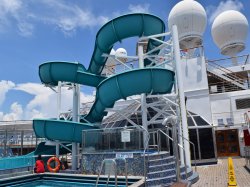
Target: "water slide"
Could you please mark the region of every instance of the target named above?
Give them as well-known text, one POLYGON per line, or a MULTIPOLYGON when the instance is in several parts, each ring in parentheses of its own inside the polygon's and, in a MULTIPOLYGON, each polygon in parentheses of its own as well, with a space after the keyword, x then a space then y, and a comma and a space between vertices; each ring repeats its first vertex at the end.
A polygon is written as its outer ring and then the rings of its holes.
MULTIPOLYGON (((138 36, 145 36, 163 33, 165 29, 165 26, 163 21, 157 17, 147 14, 132 14, 128 15, 122 16, 110 21, 101 28, 97 34, 94 51, 88 70, 81 63, 65 62, 48 62, 39 66, 39 75, 42 83, 49 85, 56 86, 59 81, 69 82, 96 87, 96 99, 89 113, 84 118, 87 123, 78 123, 70 121, 42 119, 33 119, 33 127, 37 136, 46 138, 50 140, 55 140, 71 142, 77 142, 81 143, 81 138, 82 130, 95 129, 100 128, 93 123, 101 122, 106 113, 104 109, 113 107, 115 101, 122 99, 126 99, 126 97, 143 93, 152 94, 161 94, 170 93, 174 82, 174 73, 166 69, 153 67, 133 70, 114 75, 108 78, 106 77, 100 76, 101 72, 105 65, 107 58, 102 56, 103 53, 109 54, 115 43, 129 37, 138 36)), ((150 50, 160 45, 158 41, 149 40, 147 49, 150 50)), ((144 60, 145 65, 151 64, 149 60, 144 60)), ((159 39, 163 40, 164 38, 160 37, 159 39)), ((158 54, 158 51, 153 52, 158 54)))

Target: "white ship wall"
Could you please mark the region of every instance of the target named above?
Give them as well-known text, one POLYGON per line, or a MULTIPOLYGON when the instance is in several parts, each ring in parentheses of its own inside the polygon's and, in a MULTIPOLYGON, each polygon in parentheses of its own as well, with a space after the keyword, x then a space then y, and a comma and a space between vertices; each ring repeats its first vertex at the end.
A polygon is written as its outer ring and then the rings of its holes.
POLYGON ((211 123, 212 121, 211 112, 210 101, 208 85, 207 76, 206 66, 204 57, 196 57, 198 58, 186 59, 182 58, 181 60, 183 79, 184 88, 185 92, 185 96, 187 97, 187 110, 188 110, 201 116, 208 122, 211 123))
POLYGON ((235 100, 238 99, 249 98, 250 96, 250 90, 246 90, 242 91, 238 91, 215 94, 210 95, 211 107, 212 114, 213 118, 213 123, 214 125, 218 125, 218 119, 223 119, 223 123, 226 124, 231 125, 227 123, 227 118, 232 118, 232 122, 236 125, 239 125, 244 124, 244 113, 248 111, 248 109, 243 109, 237 110, 235 100))

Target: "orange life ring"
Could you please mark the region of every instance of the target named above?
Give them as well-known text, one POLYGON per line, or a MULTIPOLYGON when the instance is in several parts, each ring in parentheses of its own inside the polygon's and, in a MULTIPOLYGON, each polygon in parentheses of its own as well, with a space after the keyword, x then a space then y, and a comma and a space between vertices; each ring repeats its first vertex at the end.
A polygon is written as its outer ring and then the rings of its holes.
POLYGON ((58 158, 54 156, 50 158, 49 159, 47 162, 47 167, 50 172, 58 172, 60 168, 60 162, 58 158), (50 165, 50 163, 53 161, 57 163, 57 166, 54 168, 53 169, 50 165))

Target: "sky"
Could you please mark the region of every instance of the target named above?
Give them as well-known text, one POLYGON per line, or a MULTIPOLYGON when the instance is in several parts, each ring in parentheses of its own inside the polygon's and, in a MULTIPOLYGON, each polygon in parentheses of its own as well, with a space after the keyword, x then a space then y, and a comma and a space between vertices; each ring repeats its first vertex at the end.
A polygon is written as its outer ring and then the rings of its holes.
MULTIPOLYGON (((47 87, 41 84, 38 74, 38 68, 40 64, 49 61, 77 61, 88 67, 94 47, 95 39, 96 34, 103 24, 116 17, 129 13, 148 13, 153 14, 161 18, 167 26, 167 20, 169 12, 174 5, 180 1, 176 0, 129 0, 123 1, 109 0, 21 0, 0 0, 0 121, 25 120, 29 120, 35 118, 40 118, 57 117, 56 102, 56 95, 54 91, 47 87)), ((203 39, 206 58, 210 59, 223 58, 213 41, 211 35, 211 26, 215 17, 222 12, 226 10, 237 10, 243 13, 250 23, 250 0, 225 0, 221 1, 217 0, 210 1, 202 0, 197 0, 205 9, 207 13, 207 25, 203 39)), ((72 90, 63 89, 62 111, 68 111, 72 106, 72 90)), ((82 85, 81 90, 81 102, 94 101, 93 89, 82 85)), ((135 43, 131 40, 127 40, 115 45, 115 49, 122 47, 126 48, 129 56, 135 55, 135 43)), ((239 54, 250 54, 250 31, 248 31, 248 37, 246 43, 246 49, 239 54)))

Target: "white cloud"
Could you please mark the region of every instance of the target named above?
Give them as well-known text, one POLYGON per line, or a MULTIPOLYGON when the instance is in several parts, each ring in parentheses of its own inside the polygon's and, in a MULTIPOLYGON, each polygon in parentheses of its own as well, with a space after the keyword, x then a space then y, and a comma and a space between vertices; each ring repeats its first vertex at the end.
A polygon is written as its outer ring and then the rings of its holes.
POLYGON ((8 32, 8 28, 9 30, 11 26, 16 25, 17 25, 17 30, 20 35, 24 36, 28 36, 32 35, 33 29, 33 25, 30 23, 29 22, 30 13, 27 11, 26 6, 23 1, 19 0, 2 0, 0 4, 0 32, 8 32))
MULTIPOLYGON (((0 32, 8 32, 9 29, 14 28, 21 36, 28 37, 34 33, 36 24, 41 23, 49 25, 61 31, 66 35, 70 35, 74 34, 77 29, 81 29, 90 28, 96 26, 100 26, 106 23, 111 18, 110 15, 105 16, 103 15, 95 15, 91 9, 75 4, 71 1, 57 0, 42 0, 38 1, 34 0, 27 1, 17 0, 1 0, 0 7, 0 32)), ((113 13, 110 14, 114 16, 119 16, 126 13, 149 13, 150 4, 130 4, 127 10, 122 13, 119 12, 113 13)))
POLYGON ((1 80, 0 83, 0 106, 2 105, 5 100, 7 92, 13 88, 14 86, 15 88, 15 84, 11 81, 1 80))
POLYGON ((208 15, 208 18, 210 25, 216 17, 217 16, 221 13, 227 10, 234 10, 241 11, 244 7, 242 3, 238 0, 227 0, 225 1, 221 1, 218 6, 208 6, 206 9, 206 11, 208 15))
MULTIPOLYGON (((49 88, 37 83, 25 83, 23 84, 18 84, 14 89, 16 90, 23 91, 29 94, 34 96, 34 98, 28 102, 27 107, 26 105, 24 109, 25 111, 23 117, 24 119, 43 118, 56 118, 57 116, 57 94, 49 88)), ((61 108, 61 112, 66 112, 72 109, 72 90, 68 90, 67 88, 62 88, 62 97, 61 108)), ((81 102, 90 102, 94 100, 94 96, 81 93, 80 98, 81 98, 81 102)))
POLYGON ((63 1, 47 0, 40 1, 45 7, 47 11, 43 15, 39 16, 41 20, 45 23, 55 25, 62 31, 66 34, 73 34, 76 29, 97 26, 102 25, 107 22, 110 18, 103 16, 98 16, 93 14, 90 10, 86 9, 84 9, 76 5, 67 3, 63 1))
POLYGON ((0 119, 3 121, 10 121, 17 120, 21 120, 23 116, 23 109, 21 105, 16 102, 14 102, 11 106, 10 111, 11 109, 10 113, 5 114, 1 113, 0 115, 0 119))
POLYGON ((149 9, 150 5, 148 4, 142 4, 134 5, 130 4, 128 8, 129 13, 149 13, 149 9))
POLYGON ((98 25, 102 25, 108 21, 108 17, 94 15, 90 10, 82 8, 74 4, 69 1, 53 0, 44 0, 38 1, 32 0, 28 1, 16 0, 1 0, 0 7, 0 32, 6 32, 12 27, 17 27, 17 32, 22 36, 27 37, 32 35, 35 29, 35 24, 38 22, 54 26, 60 30, 65 34, 70 35, 75 32, 75 30, 79 28, 83 28, 92 27, 98 25))

